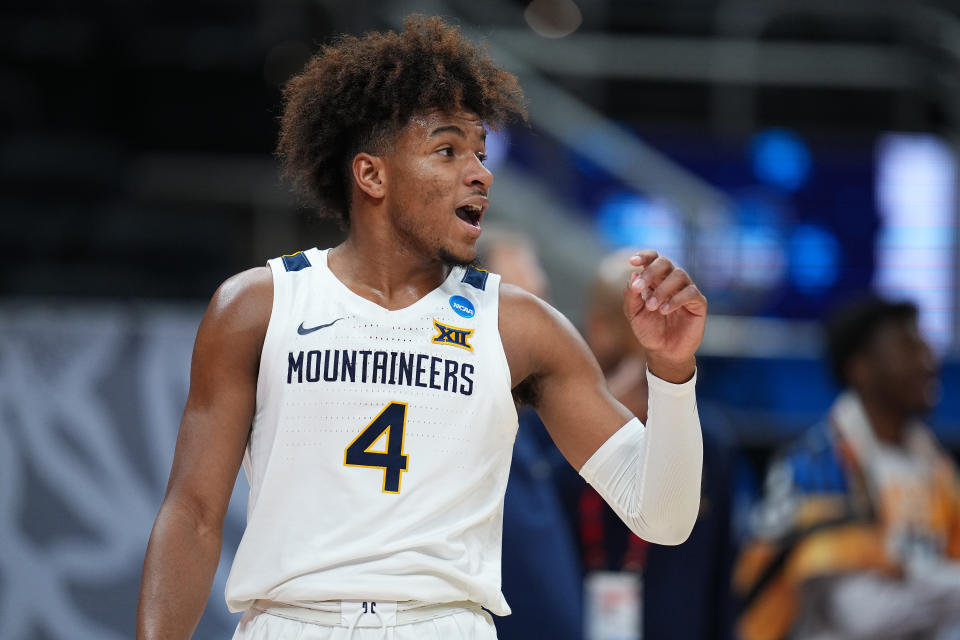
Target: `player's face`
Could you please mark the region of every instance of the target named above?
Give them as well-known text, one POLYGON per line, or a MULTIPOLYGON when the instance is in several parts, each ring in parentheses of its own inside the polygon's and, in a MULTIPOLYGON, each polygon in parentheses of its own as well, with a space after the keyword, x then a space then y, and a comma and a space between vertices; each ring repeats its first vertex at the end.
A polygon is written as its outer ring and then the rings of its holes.
POLYGON ((461 111, 449 112, 433 111, 415 116, 401 131, 392 150, 384 157, 389 173, 389 182, 386 196, 399 243, 431 259, 437 259, 449 264, 467 264, 476 257, 475 244, 481 232, 481 222, 488 205, 488 192, 494 178, 484 165, 486 132, 480 119, 472 113, 461 111))
POLYGON ((910 414, 922 414, 932 409, 939 399, 939 385, 935 355, 920 334, 917 324, 912 322, 891 322, 879 328, 866 353, 870 363, 874 392, 884 397, 901 411, 910 414))

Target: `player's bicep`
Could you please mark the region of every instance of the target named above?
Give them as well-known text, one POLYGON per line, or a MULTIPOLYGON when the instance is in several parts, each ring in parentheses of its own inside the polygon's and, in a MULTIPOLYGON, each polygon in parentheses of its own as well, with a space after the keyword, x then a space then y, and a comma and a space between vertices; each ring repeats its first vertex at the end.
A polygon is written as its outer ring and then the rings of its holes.
POLYGON ((633 416, 609 391, 599 367, 584 341, 571 327, 570 332, 564 331, 565 344, 555 350, 549 363, 552 367, 540 376, 536 409, 558 447, 570 463, 578 470, 602 444, 633 416))
POLYGON ((593 355, 575 327, 560 313, 534 296, 508 293, 504 326, 505 346, 520 355, 513 354, 511 367, 518 388, 523 388, 563 455, 578 470, 602 444, 633 416, 608 390, 603 375, 593 355))
POLYGON ((198 330, 191 367, 190 389, 181 423, 165 503, 173 503, 192 514, 202 525, 219 526, 225 512, 246 444, 255 407, 256 387, 260 354, 272 304, 272 281, 268 268, 247 271, 226 281, 215 294, 198 330))

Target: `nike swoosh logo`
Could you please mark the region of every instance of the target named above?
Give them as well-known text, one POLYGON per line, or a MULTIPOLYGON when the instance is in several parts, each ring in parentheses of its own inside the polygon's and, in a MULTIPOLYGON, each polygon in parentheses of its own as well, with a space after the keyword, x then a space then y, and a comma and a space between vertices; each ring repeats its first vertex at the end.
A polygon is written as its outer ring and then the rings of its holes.
POLYGON ((309 328, 305 328, 303 323, 301 323, 297 330, 299 335, 306 335, 318 330, 326 328, 345 318, 341 317, 331 322, 326 324, 322 324, 314 327, 309 328))

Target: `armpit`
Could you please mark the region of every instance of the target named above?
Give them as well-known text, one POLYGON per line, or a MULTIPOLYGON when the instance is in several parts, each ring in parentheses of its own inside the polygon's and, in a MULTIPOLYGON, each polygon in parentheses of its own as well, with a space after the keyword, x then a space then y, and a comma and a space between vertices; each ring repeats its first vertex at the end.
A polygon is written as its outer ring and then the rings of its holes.
POLYGON ((517 406, 529 406, 536 407, 539 403, 540 398, 541 382, 540 376, 536 375, 532 375, 523 380, 513 388, 512 393, 514 401, 517 406))

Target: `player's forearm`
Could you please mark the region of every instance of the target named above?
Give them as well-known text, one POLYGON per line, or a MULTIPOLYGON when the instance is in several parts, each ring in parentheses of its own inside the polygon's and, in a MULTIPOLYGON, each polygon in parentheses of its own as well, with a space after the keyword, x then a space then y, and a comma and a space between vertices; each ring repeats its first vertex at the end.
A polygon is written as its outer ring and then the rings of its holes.
POLYGON ((219 559, 221 536, 218 528, 200 526, 195 517, 185 510, 165 504, 161 509, 151 534, 144 565, 138 609, 137 640, 177 640, 190 638, 202 614, 208 598, 219 559))
POLYGON ((695 378, 678 386, 650 376, 649 381, 648 421, 645 427, 629 424, 609 438, 581 469, 581 474, 603 497, 625 523, 640 537, 659 544, 678 544, 686 540, 695 522, 699 510, 703 449, 694 388, 695 378))

